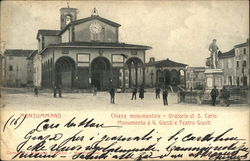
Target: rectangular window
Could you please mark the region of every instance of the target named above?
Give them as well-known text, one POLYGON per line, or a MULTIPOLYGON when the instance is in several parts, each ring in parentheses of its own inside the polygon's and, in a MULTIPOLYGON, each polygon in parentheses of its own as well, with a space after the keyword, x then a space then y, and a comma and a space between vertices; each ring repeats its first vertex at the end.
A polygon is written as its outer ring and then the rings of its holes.
POLYGON ((246 48, 244 48, 243 51, 244 54, 246 54, 246 48))
POLYGON ((247 65, 247 63, 245 59, 243 62, 243 67, 246 67, 247 65))
POLYGON ((239 67, 239 61, 236 62, 236 67, 239 67))
POLYGON ((9 67, 9 71, 13 71, 13 66, 11 64, 9 67))

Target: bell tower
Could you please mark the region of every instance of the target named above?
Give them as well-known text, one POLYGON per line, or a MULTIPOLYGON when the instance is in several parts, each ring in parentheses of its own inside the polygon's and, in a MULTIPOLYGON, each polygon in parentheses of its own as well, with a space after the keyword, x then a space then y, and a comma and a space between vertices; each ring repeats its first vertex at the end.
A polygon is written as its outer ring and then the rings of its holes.
POLYGON ((60 18, 61 26, 60 24, 61 28, 62 29, 68 24, 71 22, 76 20, 77 18, 77 9, 75 8, 70 8, 68 4, 68 8, 62 8, 60 9, 61 19, 60 18))

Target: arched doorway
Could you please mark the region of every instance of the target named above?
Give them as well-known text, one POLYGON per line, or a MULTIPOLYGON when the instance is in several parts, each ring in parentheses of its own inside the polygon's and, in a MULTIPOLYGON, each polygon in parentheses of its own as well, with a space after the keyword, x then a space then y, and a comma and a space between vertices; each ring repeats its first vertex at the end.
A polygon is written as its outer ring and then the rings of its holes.
MULTIPOLYGON (((143 63, 139 58, 135 57, 133 57, 129 58, 126 62, 127 67, 128 66, 129 71, 128 75, 129 73, 128 78, 129 76, 128 80, 129 88, 133 87, 131 86, 136 86, 137 88, 138 84, 138 67, 142 66, 143 64, 143 63)), ((143 82, 142 80, 142 85, 144 82, 144 78, 142 78, 143 82)))
POLYGON ((172 70, 171 71, 171 85, 176 86, 180 84, 180 76, 178 75, 180 75, 178 71, 174 69, 172 70))
POLYGON ((108 59, 103 57, 98 57, 94 59, 91 64, 91 84, 97 88, 99 90, 103 90, 107 89, 111 82, 111 65, 108 59))
POLYGON ((165 82, 165 88, 169 86, 170 84, 171 86, 171 74, 169 70, 164 70, 165 82))
POLYGON ((157 78, 156 85, 157 86, 159 86, 163 88, 164 86, 164 79, 163 72, 161 70, 157 70, 156 75, 156 80, 157 78))
POLYGON ((75 67, 75 63, 73 59, 69 57, 65 56, 63 56, 58 59, 55 64, 55 73, 56 71, 55 79, 55 83, 58 87, 60 84, 62 88, 71 88, 73 87, 74 75, 75 67))

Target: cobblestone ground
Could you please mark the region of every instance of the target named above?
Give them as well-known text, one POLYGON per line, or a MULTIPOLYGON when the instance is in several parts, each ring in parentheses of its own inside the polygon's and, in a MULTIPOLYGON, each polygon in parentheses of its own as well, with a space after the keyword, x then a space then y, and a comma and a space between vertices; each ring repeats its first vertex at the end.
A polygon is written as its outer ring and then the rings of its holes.
POLYGON ((225 110, 229 109, 232 110, 242 109, 249 110, 248 105, 239 104, 228 107, 223 107, 219 105, 213 107, 209 105, 183 104, 177 104, 177 96, 170 93, 168 98, 169 102, 169 106, 163 106, 163 102, 162 99, 155 99, 155 92, 146 92, 143 100, 137 98, 137 100, 131 100, 131 93, 116 93, 115 98, 115 104, 110 104, 110 97, 108 92, 98 92, 96 96, 91 93, 63 93, 63 98, 53 98, 53 94, 49 91, 44 90, 40 92, 38 97, 35 96, 31 89, 6 88, 2 90, 1 106, 7 108, 11 110, 19 110, 17 109, 26 110, 64 110, 89 110, 87 111, 96 110, 117 110, 121 111, 126 110, 130 111, 137 110, 155 111, 170 110, 181 110, 190 111, 205 110, 212 110, 216 109, 225 110))

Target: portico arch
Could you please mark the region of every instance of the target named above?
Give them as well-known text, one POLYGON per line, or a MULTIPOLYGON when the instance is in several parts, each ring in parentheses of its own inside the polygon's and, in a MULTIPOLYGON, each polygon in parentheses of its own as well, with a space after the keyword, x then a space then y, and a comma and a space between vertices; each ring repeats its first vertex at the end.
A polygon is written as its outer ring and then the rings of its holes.
POLYGON ((171 85, 171 74, 169 70, 164 70, 164 80, 165 84, 164 82, 165 87, 169 87, 167 86, 171 85))
POLYGON ((57 86, 61 85, 62 88, 72 88, 73 86, 74 79, 75 67, 75 62, 72 58, 67 56, 63 56, 58 59, 55 64, 55 85, 57 86))
POLYGON ((176 86, 180 84, 180 74, 176 69, 172 69, 174 70, 171 70, 171 85, 176 86))
POLYGON ((110 84, 112 80, 111 79, 111 64, 109 60, 106 58, 101 56, 96 58, 91 62, 91 84, 97 88, 99 90, 105 90, 110 84))
POLYGON ((138 67, 143 65, 143 64, 142 60, 136 57, 132 57, 130 58, 126 61, 125 66, 126 64, 129 70, 129 88, 133 87, 131 86, 134 85, 137 87, 138 85, 138 67), (133 73, 132 69, 133 71, 134 69, 134 74, 131 73, 133 73), (134 83, 132 83, 133 81, 134 79, 134 83))

